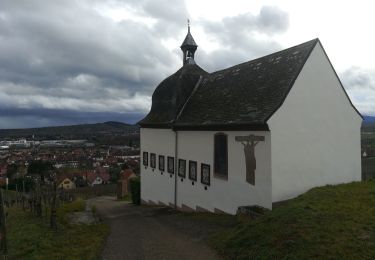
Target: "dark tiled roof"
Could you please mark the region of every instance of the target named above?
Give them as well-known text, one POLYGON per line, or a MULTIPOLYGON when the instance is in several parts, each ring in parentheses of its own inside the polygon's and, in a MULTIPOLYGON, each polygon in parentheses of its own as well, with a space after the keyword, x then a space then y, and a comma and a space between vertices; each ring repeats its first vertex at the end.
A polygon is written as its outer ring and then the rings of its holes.
POLYGON ((318 41, 317 39, 244 63, 219 71, 206 75, 193 95, 189 100, 174 125, 175 127, 194 126, 207 127, 214 126, 239 125, 259 126, 265 125, 269 117, 280 107, 293 85, 295 80, 305 63, 312 50, 318 41))
POLYGON ((194 64, 186 64, 182 68, 159 84, 152 97, 152 107, 150 112, 139 124, 143 127, 207 128, 245 125, 250 126, 254 129, 262 129, 267 128, 266 121, 282 104, 315 45, 320 40, 316 39, 248 62, 247 62, 219 71, 208 74, 198 66, 194 64), (197 84, 197 89, 193 90, 197 84))
POLYGON ((181 47, 188 46, 193 46, 197 47, 198 46, 195 41, 190 32, 190 30, 189 30, 181 46, 181 47))
POLYGON ((169 127, 171 123, 175 120, 182 107, 192 92, 201 75, 206 75, 207 73, 197 65, 194 63, 188 63, 181 68, 174 74, 162 81, 155 90, 152 97, 152 106, 148 115, 138 123, 143 127, 169 127))

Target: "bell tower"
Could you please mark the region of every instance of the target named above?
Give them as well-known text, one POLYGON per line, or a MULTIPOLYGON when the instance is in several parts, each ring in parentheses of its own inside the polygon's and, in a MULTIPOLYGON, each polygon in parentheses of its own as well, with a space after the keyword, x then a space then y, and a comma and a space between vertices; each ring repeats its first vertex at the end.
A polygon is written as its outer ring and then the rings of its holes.
POLYGON ((188 32, 180 48, 182 48, 181 49, 183 53, 183 65, 185 65, 188 61, 189 59, 193 59, 194 61, 194 57, 195 51, 196 51, 198 46, 195 42, 190 32, 190 22, 188 19, 188 32))

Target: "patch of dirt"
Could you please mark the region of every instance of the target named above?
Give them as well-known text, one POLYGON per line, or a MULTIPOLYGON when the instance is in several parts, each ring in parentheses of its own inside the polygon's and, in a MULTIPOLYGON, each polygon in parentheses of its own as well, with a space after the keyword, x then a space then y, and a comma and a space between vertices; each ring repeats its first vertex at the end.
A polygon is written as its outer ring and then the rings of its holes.
POLYGON ((97 222, 92 213, 93 212, 82 211, 84 212, 75 212, 70 214, 69 217, 70 223, 75 224, 93 224, 97 222))
POLYGON ((68 218, 69 218, 70 223, 75 224, 86 224, 88 225, 93 224, 98 222, 92 210, 91 211, 91 206, 88 202, 87 204, 86 202, 85 211, 71 213, 68 218))

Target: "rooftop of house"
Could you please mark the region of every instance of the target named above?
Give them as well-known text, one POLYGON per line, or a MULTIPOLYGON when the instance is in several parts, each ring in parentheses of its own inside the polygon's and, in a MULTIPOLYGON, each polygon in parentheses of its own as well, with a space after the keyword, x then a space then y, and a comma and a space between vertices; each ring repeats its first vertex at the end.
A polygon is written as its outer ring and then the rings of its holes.
MULTIPOLYGON (((157 86, 152 97, 152 107, 147 116, 138 123, 143 127, 187 129, 198 127, 206 129, 227 126, 231 127, 242 126, 248 126, 255 130, 261 130, 268 129, 267 121, 277 109, 281 106, 314 47, 319 42, 318 38, 296 46, 219 71, 208 73, 193 62, 188 62, 175 73, 164 80, 157 86)), ((190 29, 184 43, 190 34, 190 29)))
POLYGON ((193 37, 190 32, 190 26, 188 26, 188 32, 182 44, 181 43, 181 47, 188 46, 193 46, 197 47, 198 46, 195 41, 193 37))
POLYGON ((154 92, 152 98, 152 107, 150 112, 144 119, 139 122, 140 125, 147 126, 167 126, 172 123, 175 119, 193 90, 200 77, 207 74, 204 70, 197 65, 187 63, 187 64, 178 70, 178 71, 161 82, 154 92))
POLYGON ((135 172, 134 174, 133 170, 129 169, 124 169, 126 170, 122 170, 120 174, 120 179, 125 180, 129 179, 129 177, 134 176, 135 176, 135 172))
POLYGON ((198 87, 186 104, 174 123, 174 127, 180 127, 236 125, 244 125, 266 127, 266 122, 270 117, 281 105, 289 92, 312 50, 318 41, 317 39, 311 41, 253 60, 222 70, 205 75, 202 79, 198 87))

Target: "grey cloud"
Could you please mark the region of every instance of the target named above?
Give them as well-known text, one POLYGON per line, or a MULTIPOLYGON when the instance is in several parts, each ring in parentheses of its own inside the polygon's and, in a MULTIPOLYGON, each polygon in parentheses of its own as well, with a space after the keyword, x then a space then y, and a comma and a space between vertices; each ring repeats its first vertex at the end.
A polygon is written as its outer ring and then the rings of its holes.
POLYGON ((238 64, 244 62, 266 55, 278 50, 280 50, 283 48, 276 42, 271 40, 269 41, 259 40, 254 38, 252 39, 248 39, 245 46, 236 48, 221 49, 210 52, 203 51, 199 53, 197 58, 198 64, 201 64, 203 68, 210 72, 218 70, 227 68, 238 64))
MULTIPOLYGON (((178 67, 173 56, 161 43, 160 36, 176 33, 177 27, 169 28, 167 32, 158 32, 144 24, 127 19, 120 22, 115 22, 99 14, 92 5, 96 1, 11 1, 5 0, 0 2, 0 110, 0 127, 7 127, 7 124, 19 126, 26 122, 34 125, 76 122, 66 118, 60 113, 54 116, 50 113, 43 115, 36 110, 63 111, 70 114, 74 111, 79 115, 87 111, 92 111, 90 118, 96 117, 98 121, 103 121, 103 115, 113 115, 115 111, 126 117, 121 120, 132 120, 128 113, 146 113, 150 105, 150 94, 156 84, 170 73, 170 66, 178 67), (24 116, 10 116, 12 109, 23 111, 24 116), (34 117, 25 111, 36 113, 34 117)), ((162 13, 149 13, 153 10, 145 8, 142 12, 147 16, 158 18, 162 13)), ((172 12, 169 18, 164 18, 163 23, 174 16, 172 12)), ((177 6, 184 5, 184 1, 178 1, 177 6)), ((158 6, 165 9, 165 1, 158 6)), ((125 5, 132 5, 128 0, 125 5)), ((140 4, 134 0, 134 5, 140 4)), ((95 3, 104 3, 102 0, 95 3)))
POLYGON ((14 1, 3 1, 0 7, 6 15, 3 23, 3 27, 12 29, 6 32, 1 29, 0 56, 2 57, 0 65, 0 74, 3 80, 10 76, 9 81, 22 80, 26 82, 49 87, 56 84, 56 80, 61 80, 68 76, 72 76, 80 74, 90 74, 126 83, 129 90, 133 87, 133 91, 149 91, 150 85, 154 84, 159 75, 166 75, 168 68, 163 64, 172 64, 173 60, 170 54, 153 32, 145 25, 128 20, 118 23, 112 21, 97 14, 94 10, 89 8, 88 2, 82 1, 78 4, 74 1, 52 1, 33 1, 33 5, 29 5, 29 1, 14 1), (48 80, 52 75, 53 83, 48 80))
POLYGON ((284 32, 288 29, 289 25, 289 14, 284 11, 283 11, 277 7, 271 6, 264 6, 261 10, 259 15, 257 18, 257 27, 260 32, 266 32, 270 34, 284 32))
MULTIPOLYGON (((128 91, 114 88, 106 88, 100 87, 101 83, 92 87, 86 87, 80 83, 80 87, 76 90, 74 85, 67 85, 61 89, 49 89, 43 90, 37 87, 29 85, 23 85, 8 83, 4 83, 0 85, 0 108, 22 108, 69 109, 74 109, 82 111, 93 111, 97 112, 104 111, 130 112, 137 111, 147 111, 150 105, 150 97, 137 93, 133 94, 128 91)), ((88 77, 81 74, 79 77, 88 77)))
POLYGON ((240 47, 249 46, 249 40, 255 37, 254 33, 264 33, 268 35, 280 34, 286 31, 289 26, 289 14, 276 7, 270 6, 266 6, 261 8, 259 15, 254 15, 250 13, 245 13, 230 17, 226 17, 218 22, 205 20, 201 20, 200 23, 203 27, 205 31, 226 46, 231 46, 236 48, 240 47))
MULTIPOLYGON (((26 122, 34 125, 70 123, 85 119, 82 115, 102 121, 105 115, 112 116, 116 114, 130 118, 135 113, 144 114, 149 110, 152 91, 158 83, 181 66, 181 53, 177 45, 175 52, 170 52, 163 44, 163 40, 174 39, 186 31, 186 19, 189 15, 184 1, 152 0, 79 0, 50 1, 40 0, 1 0, 0 5, 0 127, 6 127, 6 124, 22 125, 26 122), (125 8, 134 14, 155 21, 152 25, 142 23, 129 17, 119 22, 115 22, 97 11, 104 5, 125 8), (72 114, 77 113, 77 118, 67 118, 64 113, 72 114), (20 114, 15 117, 15 111, 20 114)), ((275 7, 263 7, 258 15, 244 14, 233 17, 228 17, 219 22, 212 22, 205 20, 195 21, 196 26, 202 26, 210 38, 218 42, 223 47, 212 52, 203 46, 198 49, 196 62, 209 71, 227 67, 268 53, 281 48, 278 44, 270 39, 272 35, 285 32, 288 27, 288 14, 275 7), (254 34, 264 32, 267 40, 259 40, 254 34)))
POLYGON ((375 71, 368 71, 363 69, 359 67, 351 67, 340 74, 340 78, 342 79, 344 85, 347 89, 351 89, 366 88, 375 90, 375 71))
POLYGON ((186 6, 185 1, 181 0, 175 1, 171 5, 171 1, 167 0, 125 0, 127 1, 119 0, 115 0, 114 2, 119 8, 124 6, 129 8, 140 16, 153 18, 155 20, 155 24, 151 29, 152 33, 159 38, 175 37, 182 29, 186 29, 186 20, 189 16, 186 6))
POLYGON ((135 123, 145 116, 143 113, 127 113, 105 112, 84 112, 72 110, 30 109, 21 109, 0 109, 0 128, 25 128, 58 125, 69 125, 87 123, 93 123, 109 121, 116 121, 130 123, 135 123))
POLYGON ((282 49, 282 46, 272 39, 271 35, 280 34, 286 31, 289 26, 289 15, 277 7, 271 6, 263 6, 257 16, 250 13, 245 13, 230 17, 226 17, 219 21, 214 21, 202 20, 198 22, 203 28, 210 40, 218 42, 222 46, 220 49, 212 51, 208 50, 200 49, 197 55, 197 60, 202 60, 202 64, 210 71, 224 68, 262 56, 273 52, 282 49), (256 36, 261 32, 267 36, 260 38, 256 36))
POLYGON ((366 115, 375 115, 375 71, 368 70, 358 67, 351 67, 340 73, 340 78, 352 101, 357 108, 362 113, 366 115))

